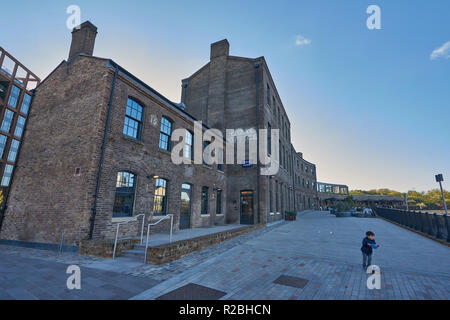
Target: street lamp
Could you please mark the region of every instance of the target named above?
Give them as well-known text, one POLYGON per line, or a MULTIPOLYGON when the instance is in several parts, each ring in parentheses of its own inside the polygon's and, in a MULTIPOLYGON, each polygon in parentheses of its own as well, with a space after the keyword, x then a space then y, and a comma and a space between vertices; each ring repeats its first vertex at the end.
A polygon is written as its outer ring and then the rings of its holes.
POLYGON ((442 185, 442 181, 444 181, 443 176, 443 174, 439 174, 435 176, 437 182, 439 183, 442 196, 442 197, 445 213, 448 217, 448 212, 446 202, 444 193, 442 185))

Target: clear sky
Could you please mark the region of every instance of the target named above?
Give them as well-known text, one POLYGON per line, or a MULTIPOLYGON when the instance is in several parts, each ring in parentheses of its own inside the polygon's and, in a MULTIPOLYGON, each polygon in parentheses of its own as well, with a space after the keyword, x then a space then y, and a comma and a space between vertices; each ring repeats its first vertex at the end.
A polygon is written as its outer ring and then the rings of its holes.
POLYGON ((293 143, 297 150, 303 152, 305 159, 317 164, 319 181, 347 184, 353 189, 391 188, 403 191, 414 189, 420 191, 435 188, 434 174, 443 173, 449 190, 450 180, 450 0, 418 1, 403 0, 287 1, 217 1, 213 0, 171 1, 110 1, 51 0, 45 1, 19 1, 2 3, 2 12, 0 44, 43 78, 68 55, 71 35, 66 26, 68 5, 76 4, 81 8, 81 20, 91 20, 99 29, 94 55, 113 59, 170 99, 180 101, 181 81, 209 61, 209 44, 227 37, 230 43, 232 55, 251 57, 265 56, 291 122, 293 143), (373 3, 381 8, 381 30, 368 30, 366 8, 373 3))

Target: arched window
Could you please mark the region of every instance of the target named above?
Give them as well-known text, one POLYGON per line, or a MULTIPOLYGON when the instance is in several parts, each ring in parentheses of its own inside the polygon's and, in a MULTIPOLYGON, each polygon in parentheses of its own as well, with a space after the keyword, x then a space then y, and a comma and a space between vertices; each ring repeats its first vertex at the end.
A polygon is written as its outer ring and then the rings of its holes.
POLYGON ((154 205, 153 207, 154 215, 166 215, 167 213, 167 184, 168 184, 167 180, 161 178, 157 178, 156 181, 154 197, 154 205))
POLYGON ((136 184, 136 178, 135 174, 128 172, 118 172, 117 176, 115 198, 113 212, 113 217, 126 217, 133 216, 134 203, 136 184))
POLYGON ((205 186, 202 187, 201 198, 201 214, 203 215, 207 215, 209 212, 208 204, 209 196, 209 188, 205 186))
POLYGON ((141 139, 142 129, 143 107, 139 103, 132 99, 128 98, 125 118, 123 132, 123 134, 132 138, 139 140, 141 139))

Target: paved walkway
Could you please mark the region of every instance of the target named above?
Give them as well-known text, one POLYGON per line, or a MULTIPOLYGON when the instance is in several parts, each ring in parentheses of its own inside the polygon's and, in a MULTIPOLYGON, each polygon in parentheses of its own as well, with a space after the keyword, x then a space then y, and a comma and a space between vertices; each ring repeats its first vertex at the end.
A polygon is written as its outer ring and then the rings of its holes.
POLYGON ((59 254, 42 250, 19 248, 0 245, 0 299, 154 299, 189 284, 201 285, 225 294, 221 299, 444 299, 450 299, 450 248, 380 219, 338 218, 324 212, 308 212, 299 217, 296 222, 282 223, 238 237, 161 266, 137 264, 132 265, 120 259, 113 263, 107 259, 84 257, 72 254, 59 254), (382 268, 381 290, 368 290, 366 286, 367 274, 362 270, 360 248, 362 238, 367 230, 375 231, 377 242, 383 246, 376 251, 373 262, 382 268), (69 291, 66 287, 66 267, 71 264, 80 264, 82 272, 82 290, 69 291), (279 276, 297 277, 285 280, 279 276))
POLYGON ((235 247, 230 250, 157 285, 149 290, 138 295, 133 299, 153 299, 190 283, 206 286, 227 293, 222 299, 411 299, 450 299, 450 248, 414 233, 379 219, 347 218, 337 218, 325 212, 312 212, 304 215, 295 222, 289 223, 235 247), (383 246, 375 252, 374 262, 382 268, 382 290, 368 290, 366 284, 368 275, 362 271, 360 247, 363 236, 368 229, 376 233, 376 240, 383 246), (308 282, 302 289, 274 283, 282 275, 301 278, 308 282))

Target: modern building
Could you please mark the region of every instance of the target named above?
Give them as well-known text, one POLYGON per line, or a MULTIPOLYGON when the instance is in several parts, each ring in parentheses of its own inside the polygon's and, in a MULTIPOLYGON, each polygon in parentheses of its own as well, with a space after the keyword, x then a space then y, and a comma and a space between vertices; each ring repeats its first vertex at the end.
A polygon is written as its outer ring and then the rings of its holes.
MULTIPOLYGON (((289 119, 283 107, 264 59, 233 58, 228 55, 229 46, 226 40, 212 45, 211 62, 188 79, 183 81, 182 103, 172 102, 112 60, 93 56, 97 29, 91 22, 86 22, 72 32, 72 41, 68 59, 61 62, 35 90, 33 101, 33 113, 28 125, 26 137, 11 189, 0 234, 2 240, 59 243, 63 235, 66 244, 77 244, 86 239, 103 240, 113 238, 117 224, 143 213, 147 222, 155 221, 169 214, 174 214, 175 230, 227 224, 259 224, 281 219, 285 211, 311 208, 314 190, 295 189, 294 164, 298 156, 291 144, 289 119), (240 165, 194 164, 194 149, 205 146, 202 137, 194 134, 196 120, 203 121, 201 132, 211 128, 226 129, 232 124, 231 128, 280 128, 280 172, 272 177, 259 175, 259 163, 247 163, 240 165), (186 145, 181 153, 188 164, 176 165, 171 158, 173 145, 172 136, 176 129, 182 129, 186 145)), ((121 227, 120 237, 137 235, 140 231, 141 219, 121 227)), ((301 160, 309 169, 303 173, 313 187, 316 182, 314 165, 301 160)), ((168 220, 159 225, 155 232, 169 229, 168 220)))
POLYGON ((320 207, 325 208, 334 205, 338 202, 342 201, 351 195, 352 199, 357 207, 372 207, 380 205, 383 206, 401 206, 404 202, 402 197, 383 195, 350 194, 348 186, 336 184, 317 182, 317 188, 319 196, 320 202, 320 207))
POLYGON ((24 138, 26 123, 31 111, 32 90, 39 84, 40 79, 9 53, 0 46, 0 106, 1 110, 0 117, 0 188, 0 228, 2 223, 5 206, 16 165, 20 149, 24 138))

